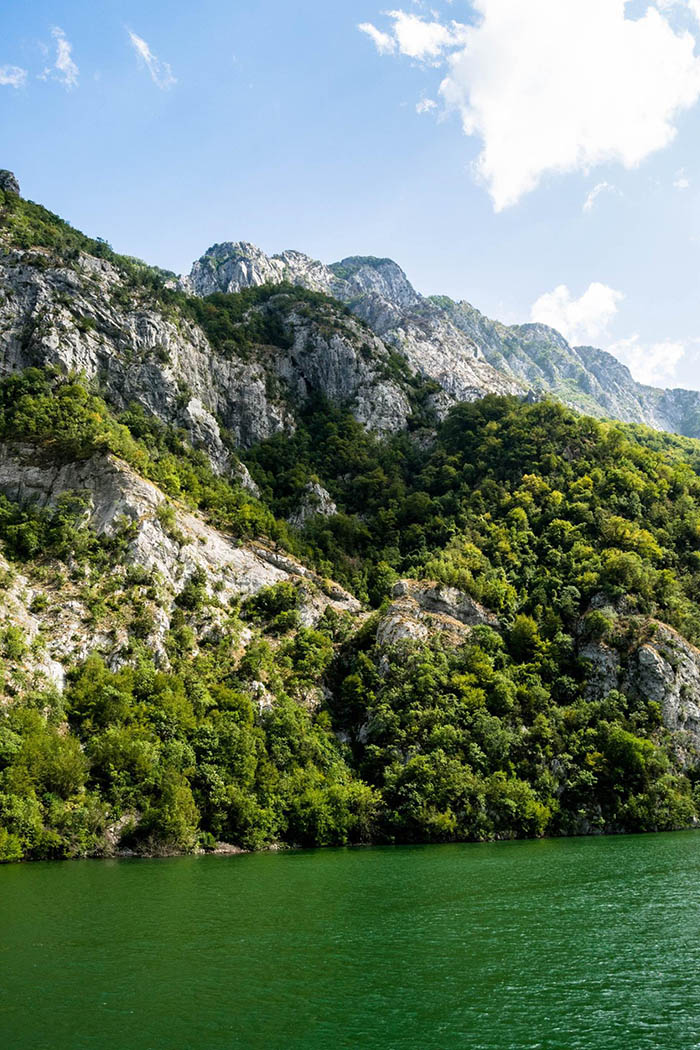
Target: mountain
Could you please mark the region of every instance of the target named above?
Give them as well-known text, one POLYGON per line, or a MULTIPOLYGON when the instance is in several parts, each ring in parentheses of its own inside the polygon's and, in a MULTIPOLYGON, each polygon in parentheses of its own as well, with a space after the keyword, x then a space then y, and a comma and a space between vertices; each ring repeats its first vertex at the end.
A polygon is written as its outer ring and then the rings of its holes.
POLYGON ((548 329, 496 327, 462 304, 422 299, 390 260, 353 259, 329 268, 292 253, 271 260, 248 248, 214 250, 184 280, 113 251, 22 196, 13 175, 0 171, 0 860, 253 849, 275 846, 442 841, 691 827, 700 817, 700 442, 627 423, 603 422, 536 395, 542 341, 554 347, 559 376, 578 358, 601 377, 614 367, 600 351, 573 350, 548 329))
POLYGON ((414 370, 435 381, 456 400, 467 400, 489 393, 550 394, 574 409, 596 416, 646 424, 658 429, 700 438, 700 392, 658 389, 635 382, 627 368, 606 351, 587 346, 573 347, 555 330, 539 323, 508 326, 490 320, 468 303, 443 296, 424 297, 415 291, 399 266, 391 260, 357 256, 327 266, 293 250, 269 257, 253 245, 241 242, 214 245, 193 266, 189 276, 181 279, 181 286, 195 295, 206 296, 218 291, 230 293, 270 283, 284 282, 319 291, 342 301, 386 342, 404 354, 414 370))

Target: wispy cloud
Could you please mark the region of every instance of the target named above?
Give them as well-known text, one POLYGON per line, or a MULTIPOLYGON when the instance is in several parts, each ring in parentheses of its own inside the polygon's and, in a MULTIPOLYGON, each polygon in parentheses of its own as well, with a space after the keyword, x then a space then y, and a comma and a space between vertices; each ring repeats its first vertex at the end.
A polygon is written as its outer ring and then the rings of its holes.
POLYGON ((177 81, 169 64, 159 59, 151 50, 147 42, 132 31, 127 29, 131 44, 137 54, 148 70, 153 81, 161 90, 169 90, 177 81))
POLYGON ((390 54, 396 51, 397 45, 393 36, 378 29, 371 23, 362 23, 357 26, 359 30, 369 36, 375 45, 379 54, 390 54))
POLYGON ((674 188, 681 191, 688 189, 691 185, 690 179, 687 176, 685 168, 681 168, 676 174, 673 184, 674 188))
POLYGON ((677 382, 678 367, 686 353, 686 346, 681 342, 668 339, 651 345, 642 344, 637 334, 607 347, 610 353, 627 366, 638 381, 651 385, 670 386, 677 382))
POLYGON ((598 183, 588 194, 583 205, 583 211, 588 214, 593 210, 596 200, 601 194, 606 192, 621 195, 617 187, 606 181, 598 183))
POLYGON ((11 65, 0 66, 0 86, 10 86, 16 88, 22 87, 26 83, 27 77, 27 71, 23 68, 11 65))
POLYGON ((72 46, 66 36, 65 32, 59 27, 54 27, 51 32, 55 42, 56 50, 54 66, 44 70, 43 79, 54 78, 69 90, 77 86, 79 75, 79 69, 72 57, 72 46))
POLYGON ((372 39, 380 54, 397 53, 431 65, 438 65, 445 52, 465 42, 466 27, 456 22, 445 25, 438 21, 429 21, 415 14, 399 10, 386 12, 393 22, 389 33, 380 30, 371 23, 361 23, 357 28, 372 39))
POLYGON ((422 98, 416 105, 416 112, 419 114, 429 113, 437 108, 437 104, 435 100, 428 98, 422 98))

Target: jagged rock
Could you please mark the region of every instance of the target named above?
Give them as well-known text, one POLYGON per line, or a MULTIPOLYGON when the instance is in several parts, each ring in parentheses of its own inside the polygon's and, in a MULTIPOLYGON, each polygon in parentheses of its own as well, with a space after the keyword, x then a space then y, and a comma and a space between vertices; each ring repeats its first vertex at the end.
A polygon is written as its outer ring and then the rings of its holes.
POLYGON ((234 464, 233 470, 234 474, 242 487, 256 498, 260 498, 260 489, 253 479, 247 467, 240 461, 234 464))
POLYGON ((187 404, 184 413, 184 421, 192 444, 196 447, 205 449, 214 468, 218 473, 223 473, 229 465, 230 457, 222 442, 220 428, 215 418, 204 407, 199 398, 191 398, 187 404))
POLYGON ((653 621, 652 627, 653 632, 649 640, 639 647, 630 660, 626 679, 623 685, 624 690, 659 704, 666 729, 688 733, 700 749, 700 651, 693 646, 667 625, 653 621))
POLYGON ((581 647, 579 651, 580 657, 589 662, 590 668, 587 678, 586 689, 586 699, 593 700, 602 698, 619 686, 619 678, 621 670, 619 653, 613 648, 601 642, 589 642, 581 647))
POLYGON ((498 618, 458 589, 430 581, 402 580, 395 585, 393 592, 394 599, 378 624, 377 641, 378 645, 389 645, 404 640, 424 641, 438 631, 448 643, 456 646, 464 643, 468 638, 473 627, 482 624, 497 628, 498 618))
POLYGON ((19 183, 15 175, 11 171, 4 169, 0 169, 0 190, 20 196, 20 188, 19 183))
POLYGON ((332 296, 344 302, 386 342, 400 351, 416 371, 438 382, 449 397, 459 400, 472 400, 488 392, 523 393, 519 381, 493 370, 473 340, 467 339, 442 311, 416 292, 399 266, 393 260, 353 256, 329 267, 299 252, 289 251, 270 257, 253 245, 239 242, 215 245, 193 266, 189 277, 181 279, 181 286, 194 294, 205 296, 217 291, 232 292, 269 283, 287 282, 332 296))
POLYGON ((328 267, 299 252, 289 251, 270 257, 254 245, 246 242, 226 242, 211 247, 193 266, 189 277, 180 278, 180 286, 189 293, 204 296, 219 292, 234 293, 246 288, 287 282, 315 291, 333 294, 336 287, 341 287, 328 267))
POLYGON ((45 250, 0 252, 0 282, 5 293, 0 305, 0 371, 7 372, 44 364, 99 379, 111 402, 121 408, 135 401, 162 420, 186 428, 193 443, 207 451, 216 470, 225 471, 228 462, 217 419, 230 431, 238 445, 246 447, 295 426, 295 413, 316 396, 347 405, 364 425, 383 433, 403 429, 412 411, 405 384, 388 377, 389 351, 376 335, 330 302, 313 311, 300 311, 293 295, 279 295, 251 309, 274 314, 284 333, 283 346, 261 347, 252 359, 229 358, 215 352, 200 328, 189 319, 163 314, 145 293, 125 286, 124 277, 112 263, 82 253, 72 266, 48 264, 45 250))
POLYGON ((298 507, 288 520, 294 527, 301 528, 311 518, 318 515, 330 517, 337 513, 337 508, 326 489, 317 482, 311 481, 304 488, 301 500, 298 507))
POLYGON ((603 699, 615 689, 631 697, 658 705, 664 727, 673 734, 675 752, 685 764, 700 760, 700 651, 688 642, 671 627, 658 621, 629 615, 619 625, 637 639, 623 662, 617 649, 608 643, 589 641, 580 647, 579 656, 589 662, 585 699, 596 701, 603 699))
POLYGON ((468 626, 485 625, 495 628, 499 627, 498 617, 477 602, 464 592, 445 584, 418 580, 407 579, 398 581, 393 590, 394 598, 408 597, 417 602, 421 609, 427 612, 447 615, 468 626))
MULTIPOLYGON (((449 400, 471 400, 490 393, 538 397, 552 393, 573 409, 599 416, 637 422, 691 436, 700 436, 700 392, 656 389, 636 382, 627 368, 606 351, 588 346, 572 347, 559 333, 543 324, 504 325, 486 317, 469 303, 442 296, 423 297, 415 291, 399 266, 391 260, 356 256, 328 266, 298 252, 289 251, 270 257, 254 246, 242 242, 215 245, 194 265, 188 278, 181 279, 181 285, 199 296, 218 291, 235 291, 265 283, 284 281, 325 293, 343 301, 385 341, 400 351, 416 371, 438 382, 449 400)), ((445 405, 440 404, 437 411, 444 415, 445 405)))

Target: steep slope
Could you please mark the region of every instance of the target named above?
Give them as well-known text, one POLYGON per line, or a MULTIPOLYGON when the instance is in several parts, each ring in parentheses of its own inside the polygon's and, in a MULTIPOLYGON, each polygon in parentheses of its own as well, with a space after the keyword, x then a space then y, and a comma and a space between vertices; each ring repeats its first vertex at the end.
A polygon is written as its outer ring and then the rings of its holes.
POLYGON ((557 331, 540 324, 507 326, 487 318, 467 302, 456 302, 445 296, 423 297, 413 289, 402 270, 392 260, 355 256, 327 266, 293 250, 269 258, 252 244, 216 244, 197 262, 182 283, 192 293, 206 296, 217 290, 231 292, 281 280, 327 293, 342 301, 388 343, 401 350, 413 368, 434 380, 456 400, 470 400, 485 393, 531 393, 553 395, 577 410, 603 417, 644 424, 689 436, 700 436, 700 394, 694 391, 657 389, 636 382, 627 368, 606 351, 590 347, 572 347, 557 331))
POLYGON ((437 383, 454 400, 472 400, 486 393, 525 393, 526 389, 514 378, 492 368, 474 342, 463 335, 444 312, 416 293, 399 267, 389 259, 356 258, 328 267, 298 252, 290 251, 269 258, 252 244, 217 244, 195 263, 189 276, 181 280, 181 286, 192 294, 207 296, 217 291, 230 293, 283 281, 329 295, 343 302, 388 344, 400 351, 414 370, 437 383))
MULTIPOLYGON (((627 424, 601 424, 548 400, 490 395, 477 399, 496 373, 446 310, 416 295, 397 266, 386 260, 352 259, 329 270, 289 253, 281 260, 220 258, 237 288, 196 298, 177 288, 174 277, 118 255, 18 196, 16 182, 0 177, 0 494, 0 860, 364 842, 434 841, 687 827, 700 819, 700 443, 627 424), (428 360, 443 386, 410 368, 411 352, 428 360), (450 375, 462 403, 448 393, 450 375)), ((549 330, 526 326, 511 333, 520 392, 548 368, 552 382, 577 377, 576 354, 549 330)))
POLYGON ((293 429, 296 411, 311 399, 320 397, 350 405, 365 425, 386 431, 403 427, 413 411, 411 376, 396 366, 395 353, 337 302, 291 287, 245 295, 237 302, 201 305, 167 288, 167 276, 134 260, 115 255, 104 243, 89 240, 40 207, 22 200, 16 193, 0 191, 0 375, 32 365, 48 365, 93 379, 118 408, 135 401, 167 423, 178 425, 224 469, 228 459, 220 428, 227 430, 237 445, 247 446, 278 431, 293 429))

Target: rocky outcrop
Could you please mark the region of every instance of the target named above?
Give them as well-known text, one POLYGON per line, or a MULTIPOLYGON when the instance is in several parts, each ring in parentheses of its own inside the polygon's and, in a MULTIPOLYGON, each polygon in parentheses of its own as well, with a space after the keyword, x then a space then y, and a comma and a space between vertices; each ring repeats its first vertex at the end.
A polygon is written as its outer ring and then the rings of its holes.
POLYGON ((336 279, 330 269, 300 252, 289 251, 270 257, 254 245, 246 242, 226 242, 211 247, 193 266, 190 275, 180 279, 180 286, 190 294, 205 296, 218 292, 235 293, 247 288, 273 284, 288 283, 309 289, 333 295, 342 289, 342 283, 336 279))
POLYGON ((672 731, 686 734, 691 738, 696 750, 700 750, 700 651, 667 625, 654 621, 651 625, 651 633, 649 639, 637 649, 630 660, 623 686, 624 691, 659 705, 665 727, 672 731))
POLYGON ((11 171, 4 169, 0 169, 0 190, 20 197, 20 188, 19 183, 15 175, 11 171))
MULTIPOLYGON (((238 543, 184 507, 171 503, 157 486, 135 474, 126 464, 112 456, 99 455, 85 461, 51 465, 30 446, 0 446, 0 491, 14 502, 44 508, 54 507, 62 494, 79 492, 88 498, 84 525, 107 537, 122 537, 126 547, 125 569, 141 568, 160 597, 150 610, 154 619, 148 643, 161 662, 168 663, 164 645, 176 600, 196 572, 203 573, 211 605, 205 622, 208 631, 224 621, 230 600, 245 598, 277 583, 290 581, 299 587, 301 622, 308 627, 316 623, 327 609, 358 614, 362 606, 342 587, 324 580, 292 557, 261 542, 238 543)), ((45 641, 45 654, 36 665, 55 685, 62 685, 61 665, 85 658, 92 650, 104 653, 113 665, 118 665, 130 641, 126 624, 118 629, 85 626, 90 620, 83 587, 35 587, 22 577, 11 591, 4 590, 0 614, 22 627, 31 642, 40 634, 45 641), (30 613, 37 592, 45 595, 39 612, 30 613)))
POLYGON ((671 627, 658 621, 629 616, 620 618, 617 623, 621 638, 627 637, 633 640, 625 652, 608 642, 590 640, 580 646, 579 655, 588 665, 586 698, 595 701, 603 699, 615 689, 638 702, 657 704, 664 728, 673 734, 675 750, 683 762, 700 759, 700 652, 671 627))
POLYGON ((474 626, 482 625, 498 628, 498 618, 463 592, 445 585, 428 581, 401 580, 394 586, 392 602, 380 620, 377 629, 377 644, 390 645, 404 640, 425 641, 432 635, 439 634, 447 644, 458 646, 467 640, 474 626))
POLYGON ((232 292, 269 283, 286 282, 326 294, 342 301, 384 341, 401 352, 415 371, 437 382, 451 399, 472 400, 486 393, 525 393, 519 381, 493 369, 474 342, 464 336, 442 311, 416 292, 401 269, 392 260, 353 256, 329 267, 298 252, 288 251, 270 258, 254 246, 240 242, 213 246, 193 267, 189 276, 181 279, 181 286, 193 294, 205 296, 217 291, 232 292))
POLYGON ((316 481, 310 481, 304 488, 301 499, 298 506, 288 520, 294 527, 301 528, 310 519, 317 516, 331 517, 337 513, 337 506, 332 500, 327 490, 316 481))

